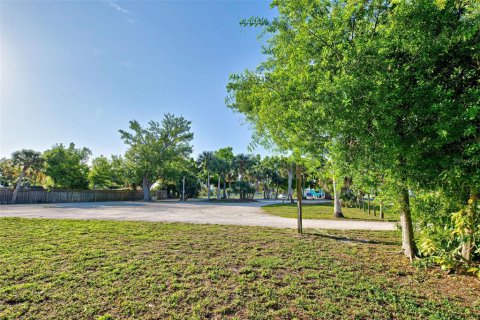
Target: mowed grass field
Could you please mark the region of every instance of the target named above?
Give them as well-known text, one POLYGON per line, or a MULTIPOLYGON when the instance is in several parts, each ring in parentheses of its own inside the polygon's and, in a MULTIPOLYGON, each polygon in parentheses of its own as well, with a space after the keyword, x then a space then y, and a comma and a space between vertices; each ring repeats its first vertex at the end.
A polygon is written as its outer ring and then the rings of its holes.
POLYGON ((307 230, 307 234, 299 235, 292 230, 254 227, 133 222, 60 220, 2 218, 0 224, 0 319, 267 319, 478 319, 480 315, 480 284, 477 278, 459 275, 448 275, 437 270, 415 269, 399 252, 399 232, 323 231, 307 230))
MULTIPOLYGON (((304 200, 302 210, 302 215, 304 219, 338 219, 333 216, 333 202, 329 202, 316 204, 309 204, 308 200, 304 200)), ((342 211, 346 219, 362 220, 395 221, 399 221, 399 216, 390 212, 386 211, 384 219, 380 218, 379 206, 374 216, 373 205, 371 206, 371 214, 368 214, 368 209, 365 213, 362 209, 354 208, 350 208, 342 207, 342 211)), ((297 204, 290 204, 285 201, 285 204, 274 204, 262 207, 263 211, 270 214, 287 218, 297 218, 297 204)))

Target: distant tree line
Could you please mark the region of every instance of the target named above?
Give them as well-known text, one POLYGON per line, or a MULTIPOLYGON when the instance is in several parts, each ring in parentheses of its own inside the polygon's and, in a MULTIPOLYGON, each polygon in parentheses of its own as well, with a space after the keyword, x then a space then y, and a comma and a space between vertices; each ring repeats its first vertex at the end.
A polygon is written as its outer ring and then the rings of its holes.
MULTIPOLYGON (((128 130, 120 130, 120 136, 129 147, 124 155, 100 156, 93 158, 91 150, 86 147, 78 147, 73 143, 66 145, 59 143, 42 152, 24 149, 14 152, 10 159, 0 159, 0 183, 2 187, 14 189, 15 193, 11 202, 15 202, 16 195, 21 188, 34 188, 82 190, 91 189, 142 189, 144 193, 144 200, 152 200, 151 192, 152 188, 167 190, 168 197, 181 197, 183 193, 183 182, 185 181, 185 199, 196 197, 200 194, 215 200, 236 198, 245 199, 253 199, 257 194, 266 199, 277 198, 281 194, 292 202, 294 197, 292 191, 294 164, 289 156, 267 156, 263 158, 259 155, 245 154, 234 154, 231 146, 214 151, 202 151, 196 159, 192 158, 192 147, 190 143, 193 138, 189 121, 171 114, 166 114, 161 122, 150 121, 145 128, 136 121, 131 121, 128 130)), ((305 173, 306 187, 329 189, 328 182, 313 173, 305 173)))

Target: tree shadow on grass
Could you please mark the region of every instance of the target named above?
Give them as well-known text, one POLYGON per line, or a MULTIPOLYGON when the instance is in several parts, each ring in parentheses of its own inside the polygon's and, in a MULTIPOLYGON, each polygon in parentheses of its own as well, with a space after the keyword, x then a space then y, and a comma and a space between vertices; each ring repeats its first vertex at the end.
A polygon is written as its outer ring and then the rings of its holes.
POLYGON ((341 236, 322 233, 316 233, 306 232, 308 233, 304 233, 304 235, 309 236, 325 238, 343 242, 357 243, 368 244, 377 244, 384 245, 397 246, 401 244, 399 241, 383 241, 364 239, 357 238, 353 238, 341 236))

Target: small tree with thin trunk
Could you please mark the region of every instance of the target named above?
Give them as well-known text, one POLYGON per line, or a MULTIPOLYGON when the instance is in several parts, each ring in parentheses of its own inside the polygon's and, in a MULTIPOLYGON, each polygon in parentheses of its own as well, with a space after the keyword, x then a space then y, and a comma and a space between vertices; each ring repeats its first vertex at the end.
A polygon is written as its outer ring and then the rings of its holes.
POLYGON ((233 148, 231 147, 226 147, 218 150, 214 153, 216 158, 222 160, 223 164, 221 172, 223 179, 223 198, 227 198, 226 186, 227 180, 230 184, 230 181, 235 181, 235 177, 231 176, 234 171, 233 161, 234 159, 233 148))
POLYGON ((22 170, 13 193, 11 201, 12 204, 16 203, 16 200, 20 187, 28 169, 32 167, 39 167, 43 162, 40 152, 37 152, 33 150, 23 149, 22 150, 14 152, 12 156, 13 163, 22 167, 22 170))
MULTIPOLYGON (((217 175, 218 179, 217 184, 217 200, 220 200, 221 196, 221 184, 222 180, 225 181, 226 176, 228 172, 229 167, 227 162, 223 159, 220 158, 216 156, 214 159, 213 164, 213 170, 217 175)), ((225 194, 225 189, 224 192, 225 194)))
POLYGON ((210 201, 211 194, 210 185, 211 172, 213 168, 214 164, 214 153, 211 151, 204 151, 198 156, 197 163, 200 169, 208 174, 207 175, 207 196, 210 201))

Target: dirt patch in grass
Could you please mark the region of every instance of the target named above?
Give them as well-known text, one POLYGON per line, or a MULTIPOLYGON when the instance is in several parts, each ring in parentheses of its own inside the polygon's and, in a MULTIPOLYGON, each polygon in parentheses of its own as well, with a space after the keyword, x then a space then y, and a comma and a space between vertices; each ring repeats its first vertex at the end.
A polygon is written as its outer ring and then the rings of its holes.
POLYGON ((337 231, 309 231, 301 236, 291 230, 254 227, 130 222, 54 220, 3 218, 0 222, 0 318, 11 319, 23 318, 94 319, 101 317, 115 319, 139 318, 144 319, 225 319, 309 319, 318 318, 341 319, 478 319, 480 315, 480 284, 477 278, 463 276, 450 276, 438 271, 416 269, 399 253, 399 232, 337 231))

